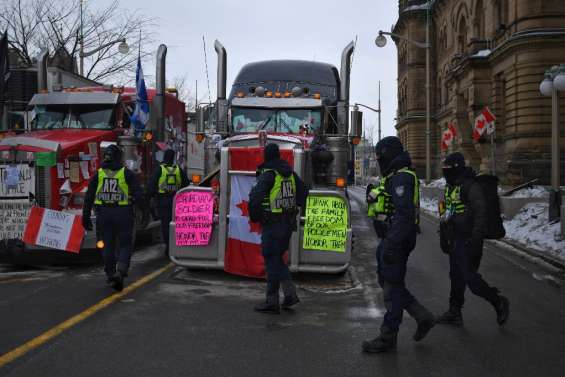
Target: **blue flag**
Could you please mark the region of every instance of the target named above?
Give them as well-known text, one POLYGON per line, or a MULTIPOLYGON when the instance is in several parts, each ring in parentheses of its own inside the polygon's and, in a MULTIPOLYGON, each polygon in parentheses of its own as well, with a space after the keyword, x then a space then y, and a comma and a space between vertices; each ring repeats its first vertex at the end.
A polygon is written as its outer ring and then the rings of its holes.
POLYGON ((136 134, 144 130, 147 123, 149 119, 149 105, 148 101, 146 88, 142 69, 140 57, 138 57, 138 60, 136 72, 136 104, 134 112, 130 118, 131 122, 134 127, 136 134))

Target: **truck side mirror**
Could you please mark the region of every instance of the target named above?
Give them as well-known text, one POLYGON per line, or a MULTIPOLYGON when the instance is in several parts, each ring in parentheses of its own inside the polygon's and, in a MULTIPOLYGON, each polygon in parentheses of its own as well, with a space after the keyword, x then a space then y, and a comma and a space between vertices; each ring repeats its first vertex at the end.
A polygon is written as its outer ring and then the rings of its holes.
POLYGON ((196 131, 197 134, 201 134, 205 132, 205 108, 200 106, 197 110, 197 114, 196 131))
POLYGON ((362 135, 363 131, 362 126, 363 114, 362 112, 358 110, 358 107, 354 107, 354 109, 351 113, 351 131, 350 136, 353 138, 360 138, 362 135))

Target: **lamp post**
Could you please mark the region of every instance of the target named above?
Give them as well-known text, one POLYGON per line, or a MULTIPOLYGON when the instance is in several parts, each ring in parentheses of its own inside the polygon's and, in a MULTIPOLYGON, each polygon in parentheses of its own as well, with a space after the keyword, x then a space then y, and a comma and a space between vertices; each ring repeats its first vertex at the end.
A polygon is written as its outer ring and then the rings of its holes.
POLYGON ((546 71, 544 80, 540 83, 540 91, 543 96, 552 96, 552 122, 551 145, 551 188, 549 206, 549 221, 551 222, 560 220, 561 201, 560 182, 560 116, 559 91, 565 91, 565 63, 560 66, 553 66, 550 70, 546 71))
POLYGON ((375 41, 376 46, 383 48, 387 42, 386 35, 407 41, 417 47, 426 49, 426 86, 425 84, 426 92, 426 129, 425 133, 426 137, 426 183, 431 182, 431 142, 430 138, 431 134, 431 106, 430 83, 430 51, 431 47, 430 40, 430 33, 429 10, 427 10, 426 35, 426 39, 425 43, 419 42, 397 34, 381 31, 375 41))
POLYGON ((119 43, 118 51, 123 54, 127 54, 129 51, 129 47, 127 43, 125 38, 120 38, 116 39, 104 44, 93 50, 88 52, 84 52, 84 43, 83 20, 83 0, 80 0, 80 32, 79 43, 80 43, 79 50, 79 55, 80 65, 79 63, 80 71, 79 69, 80 76, 84 76, 84 58, 91 56, 100 51, 115 44, 119 43))

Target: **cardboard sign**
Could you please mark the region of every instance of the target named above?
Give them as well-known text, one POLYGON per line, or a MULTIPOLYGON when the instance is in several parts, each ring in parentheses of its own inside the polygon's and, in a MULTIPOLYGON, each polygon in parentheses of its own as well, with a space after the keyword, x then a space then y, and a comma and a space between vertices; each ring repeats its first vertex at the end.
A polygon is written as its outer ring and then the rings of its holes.
POLYGON ((27 200, 19 200, 17 201, 0 201, 0 212, 2 215, 2 221, 0 221, 0 240, 22 239, 29 214, 32 204, 27 200))
POLYGON ((348 219, 347 206, 344 200, 338 197, 308 196, 306 207, 306 218, 304 230, 303 245, 303 249, 341 252, 345 252, 345 248, 347 239, 347 229, 348 219))
POLYGON ((56 249, 63 250, 74 253, 79 253, 82 240, 84 236, 84 229, 81 224, 81 216, 72 214, 67 212, 57 211, 34 206, 31 210, 24 233, 23 241, 27 244, 41 246, 56 249))
POLYGON ((34 169, 27 164, 0 164, 0 200, 4 199, 9 200, 16 200, 20 199, 25 200, 29 199, 29 194, 35 194, 35 188, 34 169))
POLYGON ((56 153, 54 152, 36 152, 35 154, 35 158, 36 166, 45 167, 51 167, 56 165, 56 153))
POLYGON ((203 246, 208 245, 212 233, 213 211, 213 192, 192 191, 190 192, 183 192, 176 195, 174 216, 175 224, 175 237, 177 246, 203 246))

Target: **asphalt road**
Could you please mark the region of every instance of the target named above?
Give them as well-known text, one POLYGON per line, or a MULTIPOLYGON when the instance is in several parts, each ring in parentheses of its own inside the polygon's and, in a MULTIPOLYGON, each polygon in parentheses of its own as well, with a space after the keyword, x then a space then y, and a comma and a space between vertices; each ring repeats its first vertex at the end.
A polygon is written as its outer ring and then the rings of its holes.
MULTIPOLYGON (((341 276, 296 275, 302 302, 295 310, 277 316, 256 314, 251 307, 263 297, 264 282, 231 276, 220 272, 190 271, 179 268, 172 270, 39 347, 0 369, 0 376, 326 376, 559 376, 565 375, 565 296, 562 289, 539 278, 544 272, 535 266, 508 256, 500 256, 503 250, 486 250, 481 270, 488 281, 500 288, 511 301, 511 317, 505 328, 498 328, 492 307, 468 292, 464 328, 435 327, 424 341, 415 344, 411 339, 416 324, 407 315, 400 332, 398 350, 395 354, 367 355, 360 351, 361 341, 375 336, 383 315, 382 292, 376 283, 374 253, 377 241, 358 204, 354 200, 352 217, 356 236, 353 266, 360 283, 357 287, 348 274, 341 276)), ((5 267, 0 274, 0 355, 27 341, 111 294, 104 285, 101 266, 56 270, 11 271, 5 267)), ((446 309, 448 293, 448 261, 439 250, 435 223, 424 219, 417 247, 411 256, 407 283, 418 299, 437 314, 446 309)), ((168 263, 160 255, 161 246, 145 248, 137 253, 130 282, 168 263)), ((354 192, 357 199, 362 192, 354 192)))

